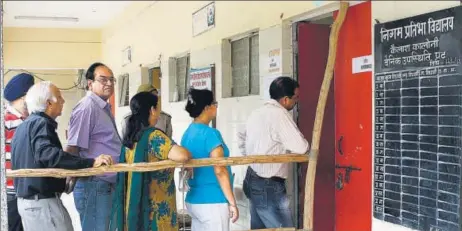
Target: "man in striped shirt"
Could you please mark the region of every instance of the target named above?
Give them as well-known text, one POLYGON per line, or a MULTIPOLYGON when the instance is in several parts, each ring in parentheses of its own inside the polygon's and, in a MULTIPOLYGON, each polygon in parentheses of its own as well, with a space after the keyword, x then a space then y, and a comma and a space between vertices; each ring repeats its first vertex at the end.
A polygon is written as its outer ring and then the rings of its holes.
MULTIPOLYGON (((267 102, 261 107, 252 112, 247 121, 245 131, 239 134, 239 147, 244 155, 274 155, 290 153, 298 153, 303 154, 308 152, 309 148, 308 142, 299 130, 293 119, 289 111, 293 109, 298 101, 299 93, 299 84, 291 78, 287 77, 278 77, 271 83, 269 91, 272 100, 267 102)), ((251 229, 258 229, 288 227, 294 227, 291 211, 289 207, 290 202, 286 192, 286 180, 289 175, 289 163, 276 163, 272 164, 252 164, 248 167, 243 186, 244 193, 249 198, 251 209, 251 229)))
MULTIPOLYGON (((34 79, 32 75, 25 73, 21 73, 12 78, 5 87, 4 92, 4 97, 8 102, 5 109, 5 142, 6 164, 6 169, 11 169, 11 143, 16 129, 25 119, 28 115, 28 113, 25 101, 25 96, 30 87, 34 85, 34 79)), ((23 229, 20 215, 19 215, 17 207, 17 199, 13 184, 13 179, 7 179, 7 197, 8 217, 9 231, 22 231, 23 229)))

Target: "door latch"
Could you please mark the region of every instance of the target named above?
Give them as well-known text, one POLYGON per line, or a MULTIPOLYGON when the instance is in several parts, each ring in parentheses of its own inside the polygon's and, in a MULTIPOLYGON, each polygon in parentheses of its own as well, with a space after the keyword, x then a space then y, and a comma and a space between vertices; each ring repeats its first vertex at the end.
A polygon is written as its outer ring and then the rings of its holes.
POLYGON ((361 168, 358 168, 351 165, 347 166, 343 166, 336 164, 335 168, 338 169, 345 169, 345 183, 349 183, 350 179, 351 172, 354 171, 361 171, 361 168))
POLYGON ((335 185, 337 190, 342 190, 343 188, 343 173, 339 172, 341 173, 338 173, 337 178, 335 185))

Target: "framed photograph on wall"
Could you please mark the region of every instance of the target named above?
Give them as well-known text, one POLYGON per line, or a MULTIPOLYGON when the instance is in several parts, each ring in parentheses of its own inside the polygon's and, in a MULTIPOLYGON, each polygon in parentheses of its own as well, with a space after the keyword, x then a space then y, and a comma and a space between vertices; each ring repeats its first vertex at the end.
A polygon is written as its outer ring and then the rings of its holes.
POLYGON ((215 27, 215 2, 211 2, 197 11, 192 14, 192 25, 193 37, 194 37, 203 33, 215 27))

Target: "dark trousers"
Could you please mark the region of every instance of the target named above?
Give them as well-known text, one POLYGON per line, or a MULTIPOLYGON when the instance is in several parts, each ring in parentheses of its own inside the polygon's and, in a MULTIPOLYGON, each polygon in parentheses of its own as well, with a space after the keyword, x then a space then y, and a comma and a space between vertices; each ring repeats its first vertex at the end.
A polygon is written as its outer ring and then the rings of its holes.
POLYGON ((7 197, 8 218, 8 226, 9 226, 8 230, 11 231, 23 231, 23 228, 21 218, 18 212, 17 201, 17 197, 13 194, 8 194, 7 197))
POLYGON ((253 171, 251 167, 248 167, 243 186, 244 193, 250 202, 251 224, 251 229, 279 228, 284 227, 293 227, 292 213, 289 207, 290 202, 287 193, 284 179, 275 177, 269 178, 263 178, 259 176, 253 171))

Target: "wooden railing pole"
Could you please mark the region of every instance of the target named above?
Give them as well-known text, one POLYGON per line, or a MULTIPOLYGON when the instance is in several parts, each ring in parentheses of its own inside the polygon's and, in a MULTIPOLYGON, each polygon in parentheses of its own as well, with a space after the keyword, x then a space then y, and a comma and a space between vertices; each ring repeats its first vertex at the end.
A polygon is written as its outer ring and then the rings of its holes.
POLYGON ((7 177, 53 177, 57 178, 74 177, 82 177, 98 175, 106 173, 121 172, 145 172, 154 171, 171 168, 190 167, 217 166, 247 165, 257 163, 282 163, 303 162, 307 162, 309 157, 305 154, 285 154, 281 155, 255 155, 243 157, 215 158, 194 159, 184 163, 175 162, 170 160, 166 160, 157 162, 128 164, 117 164, 109 166, 104 166, 95 168, 91 168, 76 170, 71 170, 51 168, 39 169, 31 169, 7 170, 7 177))
POLYGON ((305 188, 304 211, 303 227, 305 231, 313 231, 314 197, 314 190, 316 170, 317 160, 319 153, 319 147, 325 108, 330 86, 333 76, 339 32, 345 19, 349 4, 347 1, 340 1, 340 9, 336 19, 332 25, 329 40, 329 50, 328 59, 325 72, 324 77, 320 91, 317 107, 313 131, 309 161, 306 176, 305 188))

